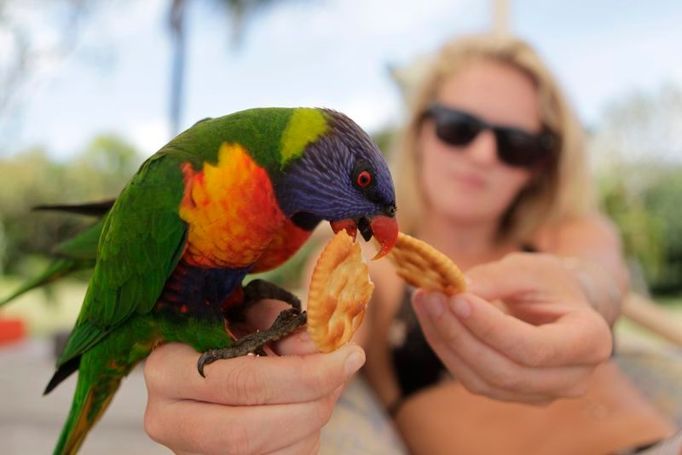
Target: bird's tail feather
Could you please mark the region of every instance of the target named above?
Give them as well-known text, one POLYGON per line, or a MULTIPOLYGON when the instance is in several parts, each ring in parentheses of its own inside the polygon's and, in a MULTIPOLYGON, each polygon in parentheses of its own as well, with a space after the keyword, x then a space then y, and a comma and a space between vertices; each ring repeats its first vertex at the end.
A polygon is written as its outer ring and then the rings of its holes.
POLYGON ((97 216, 103 216, 110 210, 116 199, 109 199, 95 202, 75 204, 63 204, 41 205, 32 207, 33 210, 40 211, 57 211, 82 215, 97 216))
POLYGON ((83 377, 79 377, 70 412, 53 453, 55 455, 72 455, 76 453, 90 430, 106 410, 121 382, 121 377, 110 377, 103 381, 86 381, 83 377))

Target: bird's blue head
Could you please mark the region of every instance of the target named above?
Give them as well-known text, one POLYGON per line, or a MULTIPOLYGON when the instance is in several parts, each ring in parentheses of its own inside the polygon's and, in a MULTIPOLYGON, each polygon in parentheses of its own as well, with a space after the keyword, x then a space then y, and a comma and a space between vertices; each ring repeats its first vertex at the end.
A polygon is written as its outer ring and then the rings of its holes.
POLYGON ((300 157, 291 161, 283 171, 274 178, 274 186, 280 207, 287 217, 303 229, 312 229, 322 220, 328 220, 335 232, 345 228, 353 237, 359 231, 365 240, 375 237, 381 245, 377 258, 387 253, 395 243, 398 233, 394 187, 388 167, 378 147, 358 125, 345 115, 331 110, 323 110, 328 126, 327 131, 308 145, 300 157))

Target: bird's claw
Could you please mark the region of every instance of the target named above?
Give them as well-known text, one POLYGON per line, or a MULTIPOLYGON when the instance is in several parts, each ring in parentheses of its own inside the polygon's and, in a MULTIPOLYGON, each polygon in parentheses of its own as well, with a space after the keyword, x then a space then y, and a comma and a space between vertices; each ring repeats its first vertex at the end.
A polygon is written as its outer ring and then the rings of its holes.
POLYGON ((289 334, 306 323, 307 317, 306 312, 302 312, 294 308, 281 311, 269 329, 252 333, 239 339, 232 345, 228 347, 220 349, 211 349, 201 354, 198 360, 197 367, 199 374, 205 378, 204 367, 220 359, 228 359, 246 355, 250 353, 255 353, 258 355, 265 355, 264 346, 268 343, 276 341, 289 334))

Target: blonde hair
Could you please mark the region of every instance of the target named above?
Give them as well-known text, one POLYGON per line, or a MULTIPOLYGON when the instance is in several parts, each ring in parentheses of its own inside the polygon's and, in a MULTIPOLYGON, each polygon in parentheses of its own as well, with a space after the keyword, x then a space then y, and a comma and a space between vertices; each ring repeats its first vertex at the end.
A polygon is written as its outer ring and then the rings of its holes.
POLYGON ((543 126, 558 138, 558 156, 549 167, 537 175, 529 186, 521 191, 500 222, 498 237, 526 242, 541 227, 585 214, 594 207, 589 173, 585 155, 583 131, 550 72, 533 49, 524 41, 510 36, 488 35, 477 35, 456 39, 444 45, 410 99, 410 115, 395 148, 393 175, 396 180, 398 214, 401 231, 413 232, 426 203, 421 185, 418 179, 418 139, 422 113, 435 98, 439 88, 446 80, 473 61, 490 60, 509 65, 530 77, 536 85, 539 98, 539 112, 543 126))

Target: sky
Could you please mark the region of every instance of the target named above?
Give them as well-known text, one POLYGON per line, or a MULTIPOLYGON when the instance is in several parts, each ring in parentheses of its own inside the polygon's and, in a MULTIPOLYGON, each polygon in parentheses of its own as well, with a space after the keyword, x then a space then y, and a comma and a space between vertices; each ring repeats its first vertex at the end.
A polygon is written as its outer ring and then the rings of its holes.
MULTIPOLYGON (((326 106, 345 112, 370 132, 398 124, 404 112, 400 93, 387 68, 402 67, 433 51, 445 40, 459 34, 487 31, 491 25, 491 1, 471 0, 294 0, 270 7, 248 23, 238 50, 230 45, 230 24, 213 1, 189 0, 187 29, 189 38, 183 128, 206 116, 218 116, 253 106, 326 106)), ((66 159, 80 150, 97 134, 111 131, 129 140, 148 156, 169 140, 168 114, 171 50, 166 21, 169 0, 111 0, 96 2, 77 29, 73 48, 64 56, 43 58, 26 82, 17 113, 0 116, 0 122, 9 122, 11 134, 0 140, 0 157, 11 155, 32 146, 43 145, 54 158, 66 159)), ((529 41, 548 62, 586 126, 598 124, 607 106, 633 93, 655 91, 664 84, 682 85, 682 1, 591 0, 509 0, 511 32, 529 41)), ((25 0, 10 12, 32 33, 36 42, 50 43, 58 39, 56 23, 64 14, 59 8, 37 8, 39 0, 25 0)), ((7 37, 0 32, 0 54, 8 49, 7 37)))

